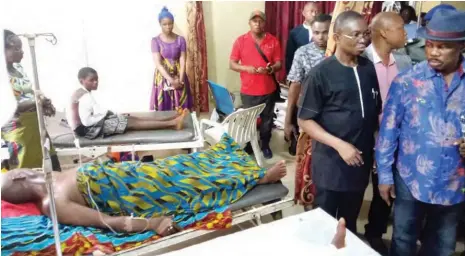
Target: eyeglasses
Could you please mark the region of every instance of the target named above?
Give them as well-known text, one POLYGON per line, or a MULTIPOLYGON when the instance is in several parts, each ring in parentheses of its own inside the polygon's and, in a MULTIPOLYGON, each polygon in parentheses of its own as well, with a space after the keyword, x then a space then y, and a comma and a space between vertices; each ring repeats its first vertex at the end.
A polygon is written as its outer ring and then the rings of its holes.
POLYGON ((366 31, 363 33, 359 33, 361 32, 354 33, 354 35, 349 35, 343 34, 341 35, 347 38, 352 40, 369 39, 371 36, 371 31, 366 31))

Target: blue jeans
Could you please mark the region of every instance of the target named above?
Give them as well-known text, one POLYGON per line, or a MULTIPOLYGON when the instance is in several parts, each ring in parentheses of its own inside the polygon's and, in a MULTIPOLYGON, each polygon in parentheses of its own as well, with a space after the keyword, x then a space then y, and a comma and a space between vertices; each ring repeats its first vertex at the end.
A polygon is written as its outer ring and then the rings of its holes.
POLYGON ((455 250, 456 240, 456 230, 460 219, 462 215, 463 203, 449 206, 437 205, 424 203, 415 199, 398 173, 395 173, 395 187, 396 197, 394 203, 394 217, 393 234, 391 248, 391 256, 412 256, 417 255, 417 240, 421 240, 422 244, 419 255, 426 256, 448 256, 453 254, 455 250))

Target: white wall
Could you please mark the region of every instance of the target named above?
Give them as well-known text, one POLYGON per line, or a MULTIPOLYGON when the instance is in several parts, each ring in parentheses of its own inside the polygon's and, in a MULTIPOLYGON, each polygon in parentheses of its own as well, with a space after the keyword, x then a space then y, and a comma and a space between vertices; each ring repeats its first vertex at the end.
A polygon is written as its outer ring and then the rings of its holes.
MULTIPOLYGON (((154 67, 151 54, 150 45, 151 38, 161 32, 158 23, 158 13, 165 4, 175 16, 175 31, 186 37, 187 24, 185 3, 181 1, 164 1, 142 0, 133 1, 127 0, 115 1, 93 0, 16 0, 12 1, 2 1, 2 22, 6 28, 18 34, 25 33, 53 32, 58 39, 58 44, 53 46, 41 38, 37 39, 36 49, 41 89, 51 99, 58 110, 63 110, 72 91, 78 84, 77 73, 80 68, 86 66, 91 66, 99 72, 100 80, 99 89, 95 95, 98 101, 104 106, 118 112, 127 111, 139 111, 148 110, 154 67)), ((25 56, 22 62, 29 76, 33 78, 30 55, 27 41, 23 40, 25 56)))

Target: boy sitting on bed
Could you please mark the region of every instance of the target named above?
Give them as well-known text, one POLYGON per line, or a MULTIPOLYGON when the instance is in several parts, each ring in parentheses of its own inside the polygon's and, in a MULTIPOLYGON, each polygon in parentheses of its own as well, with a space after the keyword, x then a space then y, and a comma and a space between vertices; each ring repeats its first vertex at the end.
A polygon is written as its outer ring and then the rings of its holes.
POLYGON ((122 134, 129 130, 146 130, 169 129, 174 129, 178 130, 182 129, 184 117, 188 114, 187 110, 181 111, 172 116, 163 118, 159 117, 142 117, 135 114, 117 114, 100 107, 92 96, 91 91, 98 89, 98 76, 97 71, 89 67, 84 67, 78 71, 78 78, 81 85, 80 88, 76 89, 72 95, 69 107, 67 111, 67 119, 70 126, 76 135, 80 137, 84 137, 88 139, 94 139, 101 135, 105 137, 116 134, 122 134))

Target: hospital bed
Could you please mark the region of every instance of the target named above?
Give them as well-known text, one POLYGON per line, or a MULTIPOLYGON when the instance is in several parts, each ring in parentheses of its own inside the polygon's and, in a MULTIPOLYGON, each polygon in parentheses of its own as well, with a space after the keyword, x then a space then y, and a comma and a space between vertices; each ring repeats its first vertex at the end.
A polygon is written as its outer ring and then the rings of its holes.
MULTIPOLYGON (((128 132, 124 134, 92 140, 88 140, 81 138, 76 138, 70 128, 64 126, 65 114, 59 114, 52 119, 45 118, 42 111, 42 107, 39 103, 40 88, 37 70, 37 62, 35 56, 35 38, 39 36, 46 36, 53 37, 52 44, 56 43, 56 37, 50 33, 44 34, 28 34, 23 36, 27 37, 31 51, 34 75, 34 86, 39 123, 43 160, 43 170, 45 174, 47 190, 51 198, 50 203, 50 211, 54 236, 54 243, 57 250, 57 255, 61 255, 61 248, 54 196, 52 173, 50 161, 50 144, 45 133, 49 134, 55 149, 59 155, 87 155, 91 157, 96 157, 109 151, 114 152, 132 151, 133 159, 135 151, 158 150, 190 148, 193 152, 204 146, 204 141, 196 114, 193 113, 185 119, 185 129, 180 131, 168 130, 128 132)), ((292 198, 286 198, 289 190, 280 183, 257 186, 229 207, 233 213, 233 226, 248 221, 255 220, 257 224, 261 224, 261 217, 284 209, 293 206, 294 202, 292 198), (267 204, 261 207, 254 207, 261 204, 267 204)), ((161 248, 197 237, 212 231, 190 229, 140 246, 133 249, 118 252, 119 255, 138 255, 146 253, 152 253, 161 248)), ((165 115, 167 112, 151 112, 146 115, 165 115)))
MULTIPOLYGON (((203 141, 204 139, 199 126, 196 115, 193 114, 185 118, 185 129, 178 131, 168 130, 127 132, 126 134, 113 136, 106 138, 98 138, 94 140, 89 140, 81 138, 76 139, 69 127, 58 127, 60 120, 60 115, 57 116, 54 121, 48 122, 48 126, 54 126, 47 130, 56 130, 60 131, 51 136, 54 146, 59 155, 85 155, 91 157, 95 157, 105 153, 111 150, 112 152, 156 150, 184 148, 190 148, 194 151, 204 146, 203 141)), ((261 225, 261 217, 279 212, 294 205, 293 199, 287 197, 289 190, 280 182, 273 184, 260 185, 254 188, 238 201, 231 205, 230 209, 233 213, 232 225, 235 226, 243 223, 252 221, 255 225, 261 225)), ((146 253, 150 253, 166 247, 187 241, 215 231, 213 230, 199 230, 189 229, 171 236, 159 239, 135 248, 115 253, 114 255, 138 255, 146 253)), ((145 113, 146 115, 160 115, 173 114, 171 113, 157 112, 145 113)))
MULTIPOLYGON (((53 118, 47 119, 47 126, 53 145, 59 156, 82 155, 92 158, 99 156, 108 152, 132 152, 133 159, 136 151, 147 151, 177 149, 189 149, 190 152, 195 152, 204 147, 204 139, 200 131, 200 126, 196 113, 192 113, 185 118, 184 123, 184 129, 180 130, 173 130, 129 131, 120 135, 115 135, 104 138, 101 137, 91 140, 84 138, 77 138, 68 126, 64 122, 65 118, 63 113, 59 113, 53 118)), ((175 114, 171 111, 165 111, 161 112, 150 112, 138 113, 138 115, 150 115, 163 116, 175 114)))
MULTIPOLYGON (((239 200, 230 206, 230 209, 233 213, 232 225, 234 226, 246 222, 253 221, 255 225, 262 225, 261 217, 274 213, 293 206, 294 202, 292 198, 286 197, 289 191, 281 182, 273 184, 258 185, 250 191, 239 200), (275 201, 280 200, 277 202, 262 206, 257 206, 271 201, 275 201)), ((154 253, 159 250, 170 246, 191 240, 205 235, 209 233, 215 232, 215 230, 199 230, 189 229, 173 235, 156 240, 152 242, 141 245, 138 247, 122 251, 112 254, 113 255, 142 255, 146 254, 151 255, 155 255, 154 253)))

